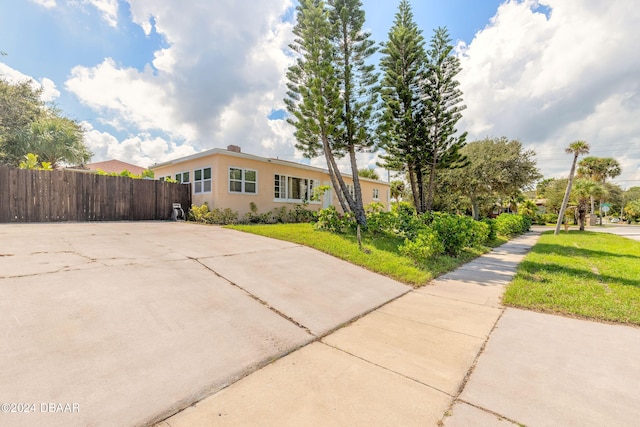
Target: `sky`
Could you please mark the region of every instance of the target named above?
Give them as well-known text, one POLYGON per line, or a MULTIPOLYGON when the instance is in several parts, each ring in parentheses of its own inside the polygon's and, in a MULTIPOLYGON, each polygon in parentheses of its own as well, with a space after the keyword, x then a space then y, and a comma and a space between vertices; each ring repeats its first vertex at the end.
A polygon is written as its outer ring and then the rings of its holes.
MULTIPOLYGON (((284 121, 285 73, 293 58, 288 47, 293 38, 295 0, 4 0, 0 6, 0 52, 0 77, 12 81, 30 79, 44 90, 43 97, 84 126, 86 143, 94 154, 93 161, 115 159, 146 166, 208 149, 239 145, 245 153, 296 161, 305 161, 294 147, 293 127, 284 121)), ((617 158, 624 172, 613 181, 625 188, 640 185, 640 29, 640 9, 634 0, 412 0, 415 20, 428 41, 437 27, 447 27, 463 67, 458 76, 466 108, 457 129, 468 132, 468 141, 499 136, 521 141, 526 148, 535 150, 538 166, 545 177, 567 177, 573 157, 563 151, 575 139, 589 142, 592 156, 617 158)), ((386 41, 399 1, 363 0, 367 27, 376 43, 386 41)), ((375 167, 377 152, 359 155, 359 167, 375 167)), ((323 158, 310 160, 311 164, 323 167, 323 158)))

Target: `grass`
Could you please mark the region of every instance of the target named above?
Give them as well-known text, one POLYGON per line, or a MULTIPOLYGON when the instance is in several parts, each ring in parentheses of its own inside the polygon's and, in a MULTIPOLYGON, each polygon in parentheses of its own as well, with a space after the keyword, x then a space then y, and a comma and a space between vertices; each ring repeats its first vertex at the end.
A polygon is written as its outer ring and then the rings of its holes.
POLYGON ((640 325, 640 242, 605 233, 572 231, 555 236, 550 232, 545 233, 520 265, 513 281, 506 290, 503 301, 505 305, 596 320, 640 325))
MULTIPOLYGON (((401 255, 397 248, 405 242, 401 238, 390 236, 375 236, 363 233, 363 245, 368 253, 359 250, 355 236, 347 235, 340 235, 324 231, 315 230, 311 224, 277 224, 275 225, 234 225, 229 228, 308 246, 404 283, 417 287, 427 284, 431 279, 451 270, 490 250, 490 247, 485 247, 465 250, 458 258, 454 258, 446 256, 435 257, 425 265, 416 265, 412 260, 401 255)), ((506 240, 498 240, 491 246, 497 246, 506 240)))

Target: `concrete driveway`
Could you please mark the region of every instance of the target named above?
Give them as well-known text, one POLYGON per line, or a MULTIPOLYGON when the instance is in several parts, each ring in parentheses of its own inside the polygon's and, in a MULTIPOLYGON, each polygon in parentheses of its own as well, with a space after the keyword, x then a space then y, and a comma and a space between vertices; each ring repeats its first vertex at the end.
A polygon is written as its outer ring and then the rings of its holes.
POLYGON ((0 405, 0 425, 17 426, 121 425, 126 426, 147 425, 166 417, 359 316, 409 291, 409 287, 305 247, 220 228, 181 223, 140 222, 132 223, 0 224, 0 365, 0 405))

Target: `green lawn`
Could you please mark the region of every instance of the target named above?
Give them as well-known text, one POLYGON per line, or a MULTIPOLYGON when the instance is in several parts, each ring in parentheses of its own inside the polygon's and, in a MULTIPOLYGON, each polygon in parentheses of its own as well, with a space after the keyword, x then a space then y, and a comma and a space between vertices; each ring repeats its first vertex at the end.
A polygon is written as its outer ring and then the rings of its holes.
MULTIPOLYGON (((389 236, 379 236, 363 235, 363 245, 368 253, 360 251, 354 236, 346 235, 339 235, 328 232, 315 230, 311 224, 277 224, 275 225, 234 225, 229 228, 296 243, 311 247, 370 270, 387 276, 399 281, 418 287, 426 284, 432 279, 461 265, 491 249, 487 247, 475 249, 467 249, 457 258, 445 256, 435 257, 425 265, 418 266, 411 260, 401 255, 398 250, 398 246, 403 244, 403 239, 389 236)), ((495 241, 495 246, 502 244, 505 240, 495 241)))
POLYGON ((502 302, 506 305, 553 313, 577 316, 592 319, 640 325, 640 242, 605 233, 571 231, 555 236, 550 232, 543 234, 537 244, 520 265, 513 282, 508 286, 502 302))

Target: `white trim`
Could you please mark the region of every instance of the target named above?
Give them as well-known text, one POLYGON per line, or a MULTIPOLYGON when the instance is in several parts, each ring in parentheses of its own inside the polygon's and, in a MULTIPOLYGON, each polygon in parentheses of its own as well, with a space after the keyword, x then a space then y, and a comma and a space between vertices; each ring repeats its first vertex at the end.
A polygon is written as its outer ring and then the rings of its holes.
POLYGON ((192 182, 193 186, 193 194, 203 194, 212 193, 213 189, 213 168, 210 166, 204 166, 193 170, 193 178, 192 182), (196 192, 196 171, 200 170, 203 178, 199 181, 203 187, 203 191, 196 192), (204 169, 210 169, 210 179, 204 179, 204 169), (204 185, 205 181, 209 181, 211 185, 209 186, 211 187, 209 191, 204 191, 204 185))
POLYGON ((183 171, 174 173, 172 179, 176 180, 179 183, 191 183, 191 172, 187 170, 188 171, 183 171), (189 181, 185 182, 182 181, 183 178, 185 173, 189 174, 189 181), (175 177, 178 175, 180 175, 180 180, 179 180, 175 177))
POLYGON ((228 166, 227 181, 227 190, 228 194, 235 195, 258 195, 259 191, 258 190, 259 174, 258 170, 253 169, 249 168, 245 168, 236 166, 228 166), (230 175, 231 168, 242 171, 242 176, 241 180, 234 179, 233 182, 241 182, 242 191, 231 191, 230 185, 232 181, 230 175), (249 192, 245 191, 245 187, 247 182, 245 176, 246 171, 250 171, 255 173, 255 181, 248 181, 255 184, 255 192, 249 192))

